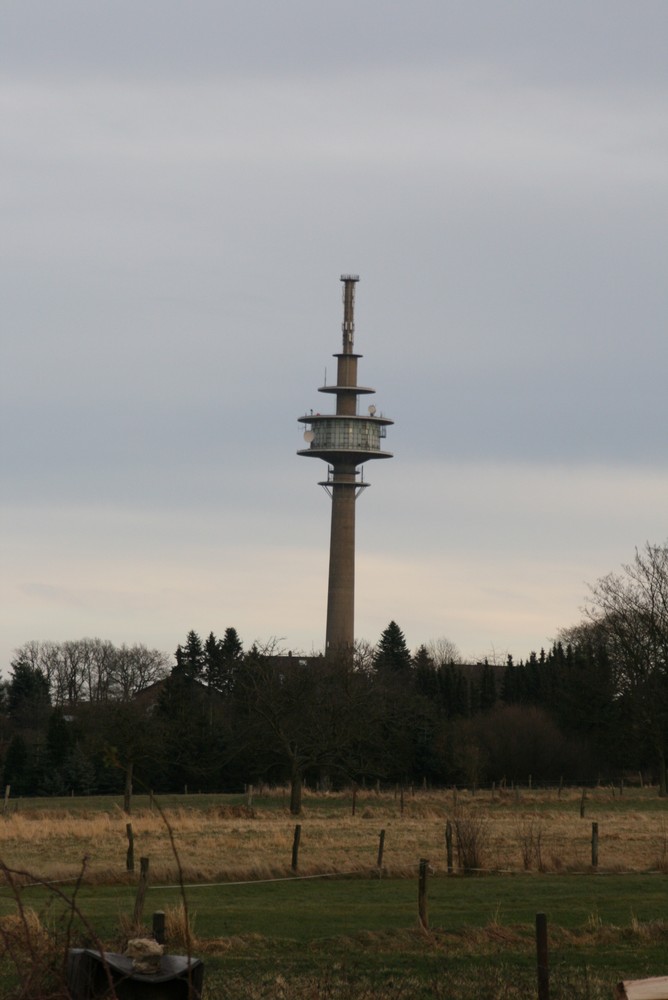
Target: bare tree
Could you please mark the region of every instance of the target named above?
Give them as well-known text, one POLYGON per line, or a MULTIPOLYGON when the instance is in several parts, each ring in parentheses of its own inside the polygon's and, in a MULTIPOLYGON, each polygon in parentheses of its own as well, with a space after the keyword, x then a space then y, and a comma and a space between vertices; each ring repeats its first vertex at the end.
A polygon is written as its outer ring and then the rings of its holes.
POLYGON ((368 640, 362 639, 356 639, 354 643, 353 652, 353 665, 355 670, 364 673, 368 673, 372 672, 374 664, 374 656, 375 648, 368 640))
POLYGON ((429 640, 426 644, 427 651, 436 668, 450 664, 462 664, 462 657, 459 649, 455 642, 444 636, 435 639, 429 640))
POLYGON ((115 647, 109 640, 85 638, 58 643, 30 641, 15 651, 15 658, 42 672, 48 681, 52 703, 60 708, 85 702, 91 704, 110 701, 128 701, 145 688, 166 676, 169 670, 169 659, 166 654, 140 645, 115 647))
POLYGON ((115 700, 129 701, 137 694, 151 685, 167 676, 169 669, 169 657, 159 650, 150 649, 140 643, 128 648, 124 643, 120 648, 116 648, 110 665, 110 691, 115 700))
POLYGON ((617 695, 626 699, 635 715, 639 733, 650 742, 658 764, 660 795, 666 795, 666 756, 668 740, 668 547, 647 543, 641 551, 637 550, 633 562, 624 566, 621 574, 610 573, 591 587, 591 597, 584 610, 588 623, 603 637, 611 658, 617 695))
POLYGON ((255 645, 246 657, 236 695, 235 721, 238 740, 253 748, 258 766, 265 774, 278 768, 290 780, 290 812, 296 816, 301 812, 302 785, 306 773, 339 780, 350 780, 365 772, 370 752, 376 748, 374 710, 370 696, 372 676, 356 668, 349 655, 323 657, 314 664, 301 657, 266 654, 255 645))

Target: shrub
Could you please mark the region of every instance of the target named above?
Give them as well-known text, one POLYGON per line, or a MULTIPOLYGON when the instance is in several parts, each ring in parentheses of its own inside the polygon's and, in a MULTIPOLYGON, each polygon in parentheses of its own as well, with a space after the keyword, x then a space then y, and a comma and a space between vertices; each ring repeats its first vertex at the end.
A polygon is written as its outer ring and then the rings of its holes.
POLYGON ((458 807, 455 813, 453 824, 454 828, 458 863, 464 874, 473 874, 481 871, 484 867, 485 855, 488 844, 488 827, 486 818, 478 812, 462 807, 458 807))

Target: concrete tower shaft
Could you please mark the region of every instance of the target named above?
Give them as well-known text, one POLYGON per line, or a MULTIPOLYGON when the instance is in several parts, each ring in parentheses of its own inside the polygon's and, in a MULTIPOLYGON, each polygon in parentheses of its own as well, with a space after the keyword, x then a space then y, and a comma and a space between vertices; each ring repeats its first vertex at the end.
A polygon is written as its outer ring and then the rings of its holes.
POLYGON ((357 276, 343 275, 343 299, 344 307, 342 351, 337 354, 337 380, 335 385, 323 385, 318 391, 336 395, 336 413, 326 415, 312 412, 297 419, 307 425, 304 436, 309 448, 298 451, 300 455, 319 458, 328 462, 328 478, 321 484, 331 496, 332 506, 326 638, 326 650, 331 651, 352 648, 354 640, 355 530, 355 500, 366 484, 357 468, 370 459, 393 457, 380 447, 391 419, 376 415, 376 406, 370 405, 366 415, 360 416, 358 412, 359 396, 374 393, 373 389, 357 385, 357 366, 359 354, 354 353, 354 307, 357 276))

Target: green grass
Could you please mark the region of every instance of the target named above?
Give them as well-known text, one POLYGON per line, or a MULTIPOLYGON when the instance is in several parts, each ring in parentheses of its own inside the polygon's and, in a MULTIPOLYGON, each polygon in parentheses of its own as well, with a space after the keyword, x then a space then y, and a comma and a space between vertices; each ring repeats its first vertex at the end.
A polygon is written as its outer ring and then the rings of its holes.
POLYGON ((293 984, 302 983, 305 997, 316 979, 322 995, 350 995, 481 998, 535 996, 535 915, 540 909, 548 914, 553 997, 609 997, 616 980, 662 974, 667 971, 666 930, 647 940, 638 935, 638 924, 661 920, 667 915, 666 882, 663 877, 612 878, 564 876, 474 879, 433 879, 429 894, 430 935, 417 930, 415 883, 408 881, 285 883, 235 888, 233 900, 222 895, 214 902, 208 902, 203 889, 193 891, 190 902, 196 913, 196 933, 205 926, 213 936, 232 933, 242 937, 224 958, 208 959, 212 996, 234 997, 233 986, 250 981, 264 986, 267 996, 280 996, 280 977, 293 984), (366 994, 372 982, 377 993, 366 994))
MULTIPOLYGON (((309 945, 323 939, 366 932, 380 933, 415 928, 417 917, 417 885, 415 880, 319 879, 292 879, 236 885, 187 887, 186 894, 189 908, 196 914, 196 934, 203 939, 254 934, 309 945)), ((432 878, 429 882, 429 921, 432 929, 458 935, 470 928, 533 926, 536 912, 545 912, 551 927, 567 930, 628 927, 633 922, 668 921, 668 879, 662 875, 551 875, 526 875, 473 878, 432 878)), ((104 939, 113 935, 120 914, 131 914, 136 890, 131 886, 82 886, 76 903, 104 939)), ((148 887, 145 910, 147 914, 177 904, 182 896, 178 887, 148 887)), ((39 911, 63 908, 53 893, 41 886, 22 889, 22 902, 39 911)), ((8 887, 0 890, 0 915, 15 911, 16 904, 8 887)), ((69 896, 73 887, 59 884, 56 888, 69 896)))
MULTIPOLYGON (((273 937, 284 937, 305 943, 325 937, 369 931, 396 930, 415 926, 417 909, 416 883, 411 880, 327 880, 319 879, 213 888, 198 887, 188 890, 189 904, 197 914, 199 932, 204 936, 256 933, 273 937)), ((532 924, 538 911, 545 912, 552 924, 570 930, 589 924, 620 926, 629 924, 632 918, 643 921, 668 918, 667 882, 664 876, 522 876, 510 877, 431 879, 429 886, 429 925, 452 932, 498 923, 503 925, 532 924)), ((157 900, 161 909, 176 893, 155 889, 149 895, 151 905, 157 900)))
MULTIPOLYGON (((445 793, 441 801, 444 810, 452 806, 455 800, 461 803, 485 803, 488 807, 511 810, 525 808, 529 802, 537 813, 555 810, 580 814, 580 789, 564 789, 560 797, 556 788, 547 789, 519 787, 515 790, 480 789, 474 794, 466 790, 445 793)), ((622 812, 633 811, 668 812, 668 800, 658 796, 656 787, 628 787, 621 796, 618 787, 586 788, 585 810, 587 816, 601 810, 622 812)), ((46 797, 23 797, 10 800, 9 808, 24 811, 106 811, 123 808, 123 795, 111 795, 46 797)), ((249 801, 245 793, 201 793, 192 791, 188 794, 156 794, 155 799, 163 808, 209 809, 224 805, 242 805, 249 801)), ((303 805, 304 813, 316 815, 350 814, 352 807, 352 789, 328 795, 311 795, 305 790, 303 805)), ((396 789, 384 789, 378 794, 371 788, 360 788, 357 797, 357 807, 361 811, 366 803, 382 809, 399 811, 400 795, 396 789)), ((252 806, 263 811, 285 811, 289 806, 289 795, 287 789, 264 790, 262 794, 256 788, 252 797, 252 806)), ((412 804, 418 804, 426 793, 417 787, 404 789, 404 804, 406 813, 410 814, 412 804)), ((133 795, 132 804, 136 811, 150 807, 150 797, 147 793, 133 795)))
MULTIPOLYGON (((61 812, 65 810, 72 813, 87 812, 108 812, 116 810, 123 810, 123 795, 112 795, 33 797, 23 797, 11 799, 9 805, 10 811, 31 812, 61 812)), ((247 797, 241 794, 236 795, 205 793, 201 794, 161 794, 155 796, 155 801, 164 809, 180 808, 207 809, 222 805, 229 805, 246 803, 247 797)), ((134 794, 132 798, 132 810, 139 811, 151 808, 151 799, 149 794, 134 794)), ((263 808, 270 808, 280 796, 272 798, 268 796, 263 801, 263 808)))
MULTIPOLYGON (((668 883, 663 875, 561 876, 527 875, 512 877, 429 879, 430 934, 421 933, 417 925, 416 880, 315 879, 187 888, 187 897, 206 964, 209 1000, 264 997, 401 998, 444 997, 471 1000, 535 996, 534 918, 538 910, 547 913, 550 940, 553 998, 608 998, 617 979, 662 974, 668 971, 667 932, 658 922, 668 917, 668 883), (292 984, 286 995, 282 981, 292 984)), ((134 887, 81 887, 76 904, 100 937, 113 947, 118 938, 119 917, 133 913, 134 887)), ((49 928, 63 927, 62 905, 42 886, 22 890, 22 905, 38 910, 49 928)), ((146 914, 178 903, 180 889, 154 886, 147 893, 146 914)), ((0 915, 17 909, 8 889, 0 891, 0 915)), ((94 946, 85 927, 76 923, 77 939, 94 946)))

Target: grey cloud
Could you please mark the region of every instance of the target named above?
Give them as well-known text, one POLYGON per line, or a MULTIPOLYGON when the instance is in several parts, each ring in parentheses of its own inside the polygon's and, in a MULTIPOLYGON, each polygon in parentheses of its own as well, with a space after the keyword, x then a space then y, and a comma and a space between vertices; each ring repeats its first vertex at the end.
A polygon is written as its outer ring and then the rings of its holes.
POLYGON ((346 0, 329 7, 302 0, 279 4, 266 0, 250 0, 243 4, 222 4, 214 0, 201 0, 185 5, 176 0, 121 0, 92 6, 84 0, 64 0, 56 5, 46 5, 36 0, 12 0, 2 14, 7 68, 20 72, 103 75, 159 76, 164 77, 241 73, 269 75, 315 73, 366 65, 372 68, 472 60, 491 65, 506 64, 528 79, 583 80, 650 79, 663 75, 663 45, 668 19, 663 0, 645 0, 640 8, 623 0, 564 0, 557 6, 544 0, 518 0, 473 5, 435 0, 417 0, 409 6, 399 0, 346 0))

